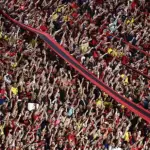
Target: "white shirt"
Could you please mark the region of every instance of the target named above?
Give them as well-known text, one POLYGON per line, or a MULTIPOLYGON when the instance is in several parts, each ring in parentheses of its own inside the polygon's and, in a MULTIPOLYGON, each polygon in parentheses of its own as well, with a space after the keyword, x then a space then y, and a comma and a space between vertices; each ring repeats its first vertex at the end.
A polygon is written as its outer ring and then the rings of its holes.
POLYGON ((122 150, 122 148, 114 148, 111 150, 122 150))
POLYGON ((109 146, 109 150, 121 150, 123 149, 118 147, 114 148, 111 146, 109 146))
POLYGON ((8 74, 7 73, 4 77, 4 81, 9 84, 11 84, 11 81, 8 74))

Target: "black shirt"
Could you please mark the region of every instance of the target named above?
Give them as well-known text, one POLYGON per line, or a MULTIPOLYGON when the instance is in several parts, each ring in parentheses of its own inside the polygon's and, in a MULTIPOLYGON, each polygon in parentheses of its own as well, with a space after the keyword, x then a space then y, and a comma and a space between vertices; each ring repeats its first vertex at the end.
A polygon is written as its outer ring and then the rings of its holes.
POLYGON ((64 150, 64 146, 63 145, 61 146, 57 146, 56 150, 64 150))

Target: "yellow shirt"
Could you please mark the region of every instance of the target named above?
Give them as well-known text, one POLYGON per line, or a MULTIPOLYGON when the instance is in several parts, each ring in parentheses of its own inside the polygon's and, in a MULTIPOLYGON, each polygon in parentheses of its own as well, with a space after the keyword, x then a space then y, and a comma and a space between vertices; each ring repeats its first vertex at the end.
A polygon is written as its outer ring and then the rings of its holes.
POLYGON ((122 73, 121 78, 124 78, 126 76, 123 74, 122 73))
POLYGON ((108 54, 111 54, 113 50, 112 48, 108 48, 108 54))
POLYGON ((9 39, 7 35, 5 35, 4 38, 6 41, 9 39))
POLYGON ((110 54, 115 57, 119 56, 118 55, 118 53, 116 49, 108 48, 108 52, 107 50, 108 54, 110 54))
POLYGON ((86 53, 88 51, 89 43, 87 42, 88 43, 81 44, 81 47, 82 53, 86 53))
POLYGON ((96 101, 96 105, 97 107, 101 107, 102 105, 103 104, 101 99, 97 99, 96 101))
POLYGON ((104 105, 110 107, 112 106, 112 103, 110 102, 104 102, 104 105))
POLYGON ((131 24, 131 26, 134 22, 134 18, 130 19, 132 20, 128 20, 127 19, 126 24, 131 24))
POLYGON ((99 136, 98 133, 95 133, 94 135, 94 139, 95 139, 99 136))
POLYGON ((58 16, 59 17, 57 13, 53 13, 52 15, 52 19, 53 21, 57 20, 58 16))
POLYGON ((124 56, 124 53, 123 52, 119 52, 118 56, 119 54, 119 58, 120 57, 124 56))
POLYGON ((33 47, 35 46, 36 42, 33 38, 31 42, 31 43, 33 47))
POLYGON ((126 75, 122 74, 121 77, 123 80, 124 85, 127 85, 128 83, 128 77, 126 75))
POLYGON ((62 11, 62 8, 60 7, 55 11, 59 13, 62 11))
POLYGON ((60 5, 56 10, 56 12, 61 13, 63 10, 64 12, 65 6, 66 5, 60 5))
POLYGON ((63 16, 63 20, 66 22, 69 21, 69 17, 67 16, 63 16))
POLYGON ((82 126, 82 124, 81 123, 77 123, 77 127, 79 131, 80 130, 82 126))
POLYGON ((126 83, 124 84, 128 84, 128 78, 127 76, 124 82, 126 83))
POLYGON ((124 136, 124 140, 128 142, 129 142, 129 132, 125 132, 124 136))
POLYGON ((2 32, 0 32, 0 40, 2 37, 2 32))
POLYGON ((13 63, 10 65, 14 68, 18 67, 17 66, 17 62, 13 63))
POLYGON ((117 57, 118 55, 117 51, 116 50, 115 48, 112 52, 112 56, 117 57))
POLYGON ((11 87, 11 92, 15 95, 19 94, 18 93, 18 88, 15 87, 11 87))
POLYGON ((4 135, 4 125, 0 125, 0 135, 4 135))

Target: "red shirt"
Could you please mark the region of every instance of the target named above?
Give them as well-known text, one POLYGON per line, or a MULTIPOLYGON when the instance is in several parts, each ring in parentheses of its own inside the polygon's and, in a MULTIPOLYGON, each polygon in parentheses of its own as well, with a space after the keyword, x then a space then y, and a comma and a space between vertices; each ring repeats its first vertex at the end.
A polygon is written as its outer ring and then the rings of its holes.
POLYGON ((16 55, 18 53, 14 52, 9 52, 8 55, 11 56, 11 57, 16 55))
POLYGON ((77 18, 78 17, 78 13, 77 12, 73 12, 72 15, 72 17, 77 18))
POLYGON ((139 150, 139 148, 131 148, 131 150, 139 150))
POLYGON ((131 9, 133 9, 134 11, 135 7, 137 7, 137 4, 134 0, 131 4, 131 9))
POLYGON ((102 4, 103 2, 103 0, 96 0, 97 5, 98 4, 102 4))
POLYGON ((98 58, 99 55, 98 55, 97 51, 94 51, 93 56, 94 58, 98 58))
POLYGON ((90 43, 94 46, 96 46, 98 43, 96 39, 92 39, 92 41, 90 43))
POLYGON ((78 6, 74 1, 71 5, 71 6, 73 9, 77 9, 78 7, 78 6))
POLYGON ((75 143, 75 135, 73 134, 69 134, 68 137, 69 142, 70 141, 74 141, 75 143))
POLYGON ((127 56, 123 56, 122 59, 122 64, 126 64, 130 61, 129 60, 127 56))
POLYGON ((0 89, 0 94, 4 95, 6 92, 4 89, 0 89))
POLYGON ((33 118, 35 120, 39 120, 40 119, 40 115, 34 115, 33 118))
POLYGON ((42 25, 41 24, 40 29, 44 32, 46 32, 48 29, 46 26, 42 25))
POLYGON ((143 71, 144 74, 148 75, 148 69, 146 67, 143 71))

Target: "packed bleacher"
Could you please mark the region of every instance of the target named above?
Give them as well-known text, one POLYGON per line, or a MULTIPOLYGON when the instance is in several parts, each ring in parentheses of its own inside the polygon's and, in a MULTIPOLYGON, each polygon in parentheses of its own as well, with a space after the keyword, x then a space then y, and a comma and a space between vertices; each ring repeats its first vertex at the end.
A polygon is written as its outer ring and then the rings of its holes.
MULTIPOLYGON (((84 78, 67 63, 54 53, 39 37, 13 24, 1 15, 0 18, 0 118, 0 150, 93 150, 149 150, 150 146, 150 124, 139 117, 124 106, 118 103, 106 93, 101 90, 84 78)), ((48 33, 54 37, 56 41, 68 51, 74 57, 100 80, 120 94, 139 105, 150 111, 150 83, 149 79, 150 75, 150 7, 150 2, 145 0, 136 0, 132 1, 128 0, 75 0, 37 0, 33 1, 25 0, 7 0, 5 1, 0 1, 2 9, 13 18, 23 23, 48 33)))

